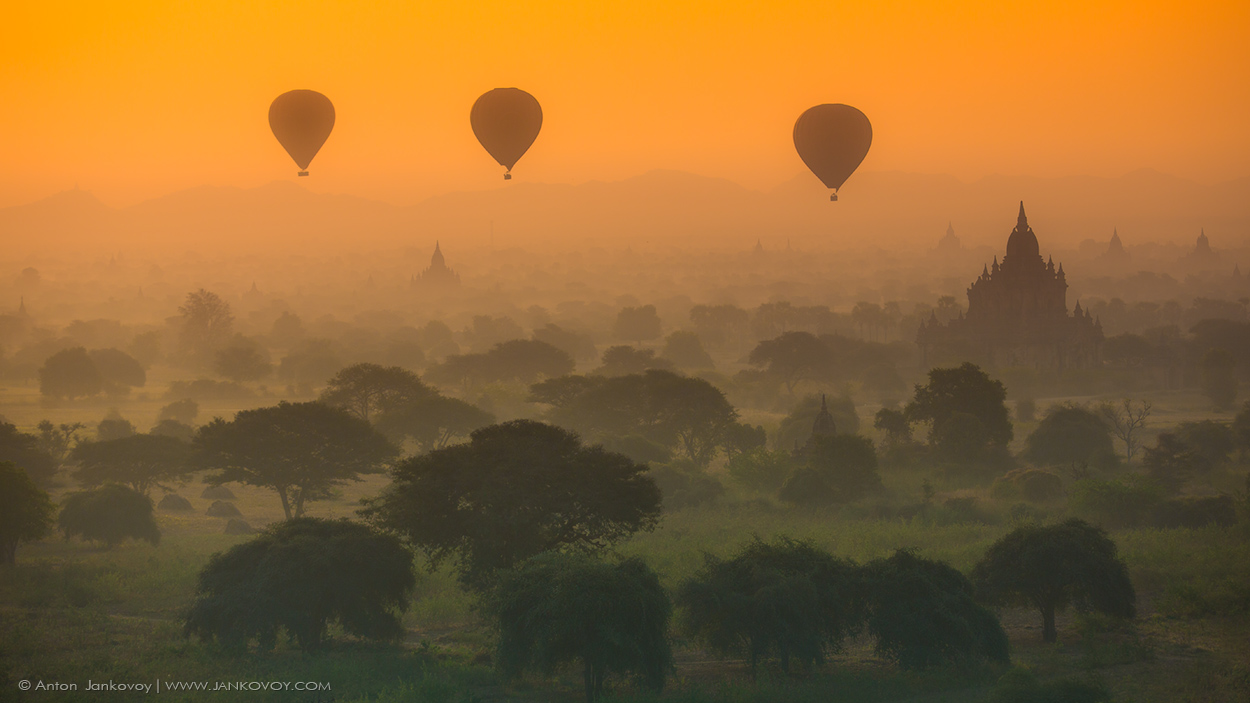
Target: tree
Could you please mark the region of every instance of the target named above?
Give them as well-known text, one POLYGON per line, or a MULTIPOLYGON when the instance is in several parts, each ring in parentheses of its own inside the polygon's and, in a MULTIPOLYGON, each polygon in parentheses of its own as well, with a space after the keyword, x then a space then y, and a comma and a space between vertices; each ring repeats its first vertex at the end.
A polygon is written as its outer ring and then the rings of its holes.
POLYGON ((882 407, 874 416, 874 428, 884 433, 888 443, 895 445, 901 445, 912 441, 912 433, 911 426, 902 411, 882 407))
POLYGON ((104 391, 112 395, 125 395, 130 387, 143 387, 146 383, 146 373, 142 365, 135 359, 123 351, 114 348, 94 349, 87 353, 101 374, 104 391))
POLYGON ((188 445, 193 441, 196 431, 194 427, 177 421, 172 419, 166 419, 158 422, 149 432, 150 435, 164 437, 172 438, 182 442, 188 445))
POLYGON ((1100 406, 1100 410, 1115 436, 1125 444, 1126 461, 1131 462, 1139 448, 1138 434, 1144 428, 1152 410, 1152 403, 1146 400, 1136 401, 1126 398, 1118 405, 1108 402, 1100 406))
POLYGON ((994 603, 1027 605, 1039 609, 1043 619, 1043 641, 1050 643, 1056 641, 1055 613, 1075 604, 1081 610, 1095 610, 1115 617, 1132 618, 1135 614, 1135 592, 1129 579, 1127 568, 1117 555, 1116 546, 1104 531, 1079 519, 1071 519, 1063 523, 1049 526, 1029 525, 1018 528, 993 544, 972 572, 980 596, 994 603))
POLYGON ((412 439, 422 453, 448 446, 453 440, 468 436, 471 432, 494 422, 494 416, 464 401, 435 394, 425 398, 413 401, 388 405, 387 409, 377 416, 375 424, 379 431, 398 445, 405 439, 412 439))
POLYGON ((680 369, 694 369, 698 370, 714 368, 713 360, 705 350, 698 335, 694 332, 682 330, 671 333, 665 340, 665 345, 662 356, 680 369))
POLYGON ((392 471, 393 480, 380 497, 369 502, 364 514, 377 526, 400 533, 428 557, 433 567, 455 556, 462 582, 479 588, 489 584, 496 569, 506 569, 546 550, 600 550, 638 531, 653 529, 660 514, 661 492, 645 473, 647 467, 599 446, 584 447, 574 432, 524 419, 474 430, 470 443, 455 445, 402 461, 392 471))
POLYGON ((859 429, 859 420, 852 397, 845 395, 840 395, 827 399, 822 395, 811 394, 805 396, 796 402, 788 414, 782 419, 774 436, 774 446, 779 449, 790 449, 803 446, 811 436, 814 423, 823 405, 833 419, 836 432, 842 434, 856 434, 859 429))
POLYGON ((786 332, 776 338, 760 342, 751 352, 748 358, 749 364, 766 367, 768 373, 779 380, 785 385, 788 394, 792 395, 797 384, 806 380, 820 380, 829 377, 830 355, 827 347, 813 335, 807 332, 786 332))
POLYGON ((821 550, 811 543, 783 537, 771 544, 755 539, 727 561, 706 553, 702 569, 680 586, 676 601, 686 612, 688 633, 722 655, 747 655, 753 679, 760 660, 775 654, 780 660, 782 670, 788 674, 792 657, 808 667, 822 663, 826 655, 840 650, 845 639, 860 630, 865 614, 866 597, 856 565, 821 550))
POLYGON ((84 347, 75 347, 59 351, 47 358, 39 372, 41 394, 54 398, 71 399, 96 395, 103 390, 104 384, 103 377, 84 347))
POLYGON ((495 382, 512 382, 533 383, 542 378, 554 378, 571 373, 575 365, 571 357, 565 352, 542 341, 516 339, 499 344, 486 353, 455 355, 448 356, 443 363, 432 366, 425 372, 425 378, 432 383, 461 386, 467 388, 477 384, 495 382))
POLYGON ((185 633, 238 649, 256 639, 262 652, 274 648, 279 630, 285 630, 305 650, 317 649, 325 639, 329 624, 337 621, 345 633, 365 638, 392 641, 401 638, 404 628, 395 613, 406 611, 415 582, 411 554, 396 537, 378 533, 364 525, 344 520, 301 518, 279 523, 249 541, 214 555, 199 574, 196 596, 185 622, 185 633))
POLYGON ((733 341, 743 339, 746 335, 750 317, 747 311, 733 305, 695 305, 690 312, 690 321, 700 339, 714 348, 721 348, 733 341))
POLYGON ((1231 428, 1234 438, 1235 443, 1243 453, 1250 452, 1250 401, 1247 401, 1232 422, 1231 428))
POLYGON ((199 413, 199 405, 193 400, 188 398, 171 403, 161 408, 158 413, 157 419, 158 423, 167 420, 173 420, 188 425, 194 422, 199 413))
POLYGON ((929 371, 929 384, 915 386, 915 398, 903 410, 910 421, 928 421, 932 423, 931 442, 942 453, 952 458, 968 461, 982 460, 986 452, 995 449, 1004 449, 1013 437, 1013 431, 1005 401, 1007 391, 1000 381, 993 380, 976 365, 967 362, 957 368, 936 368, 929 371), (969 421, 969 417, 974 418, 979 425, 979 430, 969 421))
POLYGON ((937 665, 983 659, 1004 663, 1009 661, 1009 645, 1007 637, 995 615, 975 601, 973 584, 961 573, 946 563, 921 558, 909 551, 899 549, 892 557, 872 561, 864 567, 865 590, 868 595, 867 629, 876 640, 875 648, 879 656, 893 660, 906 669, 919 669, 937 665))
POLYGON ((712 501, 724 494, 724 487, 717 478, 707 473, 703 468, 686 458, 679 458, 670 462, 653 466, 648 474, 660 489, 663 507, 669 511, 692 507, 712 501))
POLYGON ((186 302, 179 307, 180 319, 179 339, 183 349, 193 356, 200 356, 212 352, 217 349, 230 337, 234 319, 229 305, 216 294, 203 289, 187 294, 186 302))
POLYGON ((588 335, 564 329, 548 322, 544 327, 533 329, 532 336, 534 340, 546 343, 567 353, 572 358, 578 360, 593 360, 597 354, 593 339, 588 335))
POLYGON ((1148 476, 1159 485, 1171 492, 1176 492, 1196 474, 1204 473, 1212 467, 1204 456, 1175 433, 1167 432, 1160 434, 1156 440, 1156 446, 1145 448, 1142 464, 1148 476))
POLYGON ((581 660, 587 703, 600 699, 606 678, 613 674, 637 674, 648 688, 658 693, 674 664, 667 634, 672 605, 655 572, 635 557, 618 563, 602 562, 584 555, 545 553, 527 560, 517 570, 504 576, 487 606, 497 620, 500 635, 497 650, 498 668, 511 679, 532 668, 549 674, 561 663, 581 660))
POLYGON ((550 378, 530 386, 529 402, 549 404, 555 408, 565 407, 577 397, 592 387, 599 385, 603 381, 599 377, 575 375, 566 375, 561 377, 550 378))
POLYGON ((1216 348, 1207 350, 1201 361, 1201 373, 1203 389, 1217 411, 1227 410, 1232 407, 1237 395, 1237 387, 1236 364, 1233 355, 1227 349, 1216 348))
POLYGON ((315 402, 295 403, 283 402, 276 406, 240 411, 230 423, 218 417, 200 429, 194 441, 200 466, 221 472, 207 478, 208 482, 217 485, 229 482, 238 482, 272 489, 279 495, 286 519, 303 516, 306 502, 324 499, 331 488, 359 478, 359 474, 376 472, 399 452, 364 420, 342 409, 315 402))
POLYGON ((400 367, 383 367, 376 364, 362 363, 342 369, 330 380, 320 397, 320 402, 332 407, 343 408, 362 420, 370 421, 374 414, 382 410, 389 404, 400 404, 413 402, 433 396, 435 392, 413 373, 400 367))
POLYGON ((59 463, 44 447, 39 437, 21 432, 12 424, 0 422, 0 462, 12 462, 23 470, 36 485, 45 488, 50 486, 59 463))
POLYGON ((791 452, 783 450, 772 451, 762 448, 752 450, 735 455, 727 462, 726 467, 731 477, 747 488, 767 493, 773 493, 779 490, 795 467, 791 452))
POLYGON ((871 440, 858 435, 816 436, 805 449, 807 463, 794 471, 782 487, 779 496, 784 501, 805 507, 824 507, 832 504, 852 502, 881 487, 876 454, 871 440))
POLYGON ((71 494, 63 500, 57 525, 67 539, 78 536, 85 540, 102 541, 110 549, 129 538, 146 540, 155 546, 160 542, 160 533, 153 516, 153 504, 150 498, 130 488, 116 484, 108 484, 101 487, 71 494))
POLYGON ((73 477, 83 486, 94 487, 110 482, 123 484, 146 496, 153 486, 166 488, 169 482, 185 475, 190 469, 190 446, 181 440, 166 436, 138 434, 123 438, 79 444, 70 455, 79 466, 73 477))
POLYGON ((1211 420, 1180 423, 1176 428, 1175 433, 1184 443, 1198 452, 1207 467, 1217 467, 1226 462, 1236 446, 1233 430, 1230 426, 1211 420))
POLYGON ((614 327, 614 334, 617 339, 637 342, 640 347, 643 341, 659 338, 661 334, 661 322, 654 304, 638 307, 624 307, 619 312, 614 327))
POLYGON ((607 348, 602 356, 602 365, 592 373, 601 376, 619 376, 635 374, 641 374, 648 370, 653 369, 671 370, 674 364, 667 359, 657 358, 655 351, 648 349, 639 349, 625 345, 618 345, 607 348))
POLYGON ((134 425, 123 417, 115 407, 107 412, 105 416, 96 426, 96 437, 98 441, 106 441, 128 437, 136 433, 134 425))
POLYGON ((1082 406, 1073 404, 1060 404, 1051 407, 1037 427, 1026 440, 1025 458, 1040 466, 1067 464, 1075 475, 1082 475, 1090 462, 1113 456, 1114 452, 1110 431, 1102 416, 1082 406))
POLYGON ((40 489, 22 468, 10 461, 0 461, 0 566, 15 564, 16 550, 20 542, 28 542, 43 538, 52 527, 55 508, 46 492, 40 489))
POLYGON ((214 363, 214 369, 219 376, 238 382, 248 382, 257 381, 272 373, 273 367, 263 349, 255 345, 240 345, 227 347, 216 352, 214 363))

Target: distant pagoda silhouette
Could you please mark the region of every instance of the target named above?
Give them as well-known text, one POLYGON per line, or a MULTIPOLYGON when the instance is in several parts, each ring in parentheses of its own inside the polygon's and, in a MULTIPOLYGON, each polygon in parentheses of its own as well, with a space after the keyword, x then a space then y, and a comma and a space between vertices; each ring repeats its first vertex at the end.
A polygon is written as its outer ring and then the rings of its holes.
POLYGON ((953 228, 953 223, 949 223, 944 237, 937 243, 936 252, 940 255, 951 255, 961 253, 963 250, 961 240, 957 237, 953 228))
POLYGON ((943 325, 934 314, 919 329, 917 339, 926 367, 933 358, 961 357, 994 367, 1017 366, 1058 369, 1090 366, 1097 362, 1103 335, 1101 324, 1077 303, 1071 314, 1066 307, 1066 277, 1061 263, 1057 269, 1052 259, 1044 262, 1040 254, 1038 240, 1029 224, 1021 201, 1017 224, 1010 234, 1001 266, 996 256, 992 267, 984 267, 981 276, 968 287, 968 311, 943 325))
POLYGON ((821 407, 814 419, 811 434, 804 444, 800 446, 796 437, 795 444, 792 454, 797 457, 807 456, 813 452, 815 443, 820 439, 826 437, 832 437, 836 435, 836 425, 833 417, 827 407, 826 395, 822 393, 821 398, 821 407))
POLYGON ((430 265, 413 279, 413 285, 430 288, 454 288, 460 286, 460 278, 458 274, 447 266, 439 244, 436 240, 436 246, 432 256, 430 265))
POLYGON ((1113 229, 1113 235, 1109 242, 1108 247, 1105 252, 1098 257, 1098 262, 1105 265, 1118 265, 1127 263, 1130 259, 1130 255, 1123 245, 1121 240, 1118 235, 1118 229, 1113 229))

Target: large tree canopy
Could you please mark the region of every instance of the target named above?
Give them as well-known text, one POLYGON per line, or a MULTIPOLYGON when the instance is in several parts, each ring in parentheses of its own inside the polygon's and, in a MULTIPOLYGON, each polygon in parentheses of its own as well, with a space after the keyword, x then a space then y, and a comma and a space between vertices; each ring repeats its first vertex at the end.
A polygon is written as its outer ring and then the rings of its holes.
POLYGON ((1038 426, 1028 437, 1024 457, 1040 466, 1064 465, 1074 469, 1098 460, 1105 460, 1114 456, 1111 429, 1102 416, 1082 406, 1070 404, 1061 404, 1050 408, 1038 426))
POLYGON ((398 444, 405 439, 413 439, 422 453, 444 447, 461 437, 466 437, 474 430, 490 424, 495 420, 493 415, 465 401, 433 394, 428 397, 413 401, 391 404, 376 417, 375 424, 379 431, 398 444))
POLYGON ((229 422, 219 418, 200 428, 194 442, 201 465, 220 472, 208 478, 213 483, 239 482, 273 489, 279 494, 286 519, 302 516, 307 502, 325 498, 331 488, 351 480, 359 480, 359 474, 376 472, 399 451, 364 420, 345 410, 314 402, 292 404, 283 401, 277 406, 241 411, 229 422))
POLYGON ((37 540, 45 536, 52 526, 55 508, 46 492, 37 487, 25 471, 10 461, 0 461, 0 565, 11 565, 15 563, 16 548, 20 542, 37 540))
POLYGON ((40 437, 20 432, 13 424, 0 422, 0 462, 9 461, 21 468, 37 485, 47 488, 51 483, 57 467, 57 462, 49 452, 40 447, 40 437))
POLYGON ((573 432, 527 419, 476 429, 469 443, 452 446, 402 461, 393 471, 393 483, 364 512, 376 524, 404 535, 435 564, 456 556, 463 581, 479 586, 490 582, 496 569, 509 567, 546 550, 603 548, 637 531, 654 528, 660 513, 661 492, 645 474, 646 466, 597 446, 585 447, 573 432))
POLYGON ((1055 613, 1073 603, 1082 609, 1093 609, 1113 616, 1129 618, 1135 616, 1135 594, 1125 565, 1117 556, 1115 545, 1103 530, 1078 519, 1072 519, 1060 524, 1046 526, 1032 525, 1020 527, 993 544, 974 569, 973 578, 982 597, 992 602, 1028 605, 1037 608, 1043 617, 1043 638, 1047 643, 1056 641, 1055 613))
POLYGON ((127 437, 105 441, 81 443, 71 453, 71 459, 80 465, 73 476, 82 486, 93 487, 109 482, 123 483, 146 496, 152 486, 161 487, 185 474, 191 468, 189 464, 191 449, 187 443, 173 437, 153 434, 136 434, 127 437))
POLYGON ((343 408, 365 421, 370 421, 375 414, 383 410, 389 405, 406 404, 426 399, 436 394, 412 372, 400 367, 386 367, 369 363, 360 363, 341 370, 329 381, 319 400, 329 406, 343 408))
POLYGON ((937 368, 930 370, 928 384, 916 386, 914 399, 906 406, 905 413, 911 421, 931 421, 933 425, 931 436, 938 448, 954 458, 975 459, 974 451, 981 449, 978 442, 969 441, 975 435, 983 435, 984 441, 997 447, 1006 447, 1013 437, 1013 429, 1005 402, 1006 390, 1001 382, 992 379, 977 366, 971 363, 966 363, 956 368, 937 368), (979 427, 977 432, 970 431, 969 417, 975 419, 979 427))

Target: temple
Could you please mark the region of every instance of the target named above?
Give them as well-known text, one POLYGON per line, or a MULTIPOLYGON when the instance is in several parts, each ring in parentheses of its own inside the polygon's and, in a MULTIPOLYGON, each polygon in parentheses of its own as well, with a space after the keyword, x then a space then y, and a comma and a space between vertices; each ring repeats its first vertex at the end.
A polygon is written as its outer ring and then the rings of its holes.
POLYGON ((1042 369, 1060 369, 1091 366, 1097 363, 1103 334, 1101 324, 1077 303, 1070 314, 1066 306, 1066 277, 1061 263, 1057 268, 1052 260, 1043 261, 1036 236, 1028 223, 1024 208, 1021 202, 1017 223, 1009 238, 1001 265, 996 258, 968 288, 968 311, 943 325, 934 314, 920 328, 917 338, 925 366, 939 359, 946 364, 958 357, 995 367, 1021 366, 1042 369))
POLYGON ((460 276, 447 266, 438 241, 436 245, 432 258, 430 266, 414 277, 412 282, 414 286, 441 288, 459 287, 460 283, 460 276))

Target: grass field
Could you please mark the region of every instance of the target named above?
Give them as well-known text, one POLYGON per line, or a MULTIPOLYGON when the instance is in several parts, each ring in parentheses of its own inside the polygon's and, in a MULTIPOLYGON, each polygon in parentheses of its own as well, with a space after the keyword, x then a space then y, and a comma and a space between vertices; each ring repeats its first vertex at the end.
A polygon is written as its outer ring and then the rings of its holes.
MULTIPOLYGON (((403 619, 408 633, 400 645, 374 645, 339 637, 321 652, 303 653, 284 641, 273 653, 235 656, 183 636, 181 619, 193 596, 197 574, 211 555, 248 538, 223 534, 225 520, 206 516, 202 476, 175 490, 194 504, 192 513, 158 512, 163 537, 159 546, 128 542, 112 550, 55 538, 19 547, 17 567, 0 570, 0 701, 65 701, 134 700, 144 694, 85 690, 87 682, 162 683, 161 701, 581 701, 580 672, 569 670, 516 682, 501 681, 491 667, 493 633, 448 570, 421 574, 412 606, 403 619), (170 691, 169 682, 316 682, 330 685, 330 691, 170 691), (78 685, 76 690, 17 690, 20 681, 78 685)), ((1103 684, 1116 701, 1250 702, 1250 530, 1244 525, 1193 530, 1124 530, 1113 533, 1138 590, 1139 619, 1125 626, 1067 613, 1059 619, 1059 643, 1042 644, 1040 615, 1026 610, 999 611, 1012 643, 1012 659, 1046 681, 1071 678, 1103 684)), ((969 522, 936 510, 922 518, 882 520, 866 504, 820 513, 799 513, 760 496, 732 493, 716 504, 667 514, 656 531, 639 535, 618 547, 619 554, 644 557, 671 589, 699 568, 704 553, 726 555, 753 537, 791 536, 810 539, 835 554, 863 562, 907 547, 968 572, 990 543, 1014 527, 1006 505, 989 498, 988 490, 954 477, 932 476, 940 496, 976 496, 985 508, 981 519, 969 522)), ((723 660, 677 636, 677 671, 659 700, 688 702, 875 701, 985 701, 1006 668, 991 667, 909 673, 875 657, 868 641, 858 640, 823 668, 787 679, 771 669, 752 684, 743 662, 723 660)), ((30 389, 7 389, 2 412, 27 431, 40 420, 97 422, 110 402, 61 408, 44 407, 30 389)), ((332 500, 311 504, 311 516, 353 517, 361 498, 378 494, 388 478, 378 475, 346 486, 332 500)), ((283 517, 276 494, 261 489, 231 484, 244 519, 258 529, 283 517)), ((1193 393, 1157 398, 1155 431, 1178 421, 1211 417, 1193 393)), ((918 502, 925 471, 886 472, 887 501, 918 502)), ((144 431, 166 399, 125 400, 122 413, 144 431)), ((658 700, 617 681, 615 701, 658 700)), ((198 421, 239 409, 205 402, 198 421)), ((1062 502, 1038 507, 1042 520, 1065 516, 1062 502)), ((276 400, 259 397, 240 406, 268 405, 276 400)), ((862 426, 870 426, 870 408, 860 408, 862 426)), ((1029 429, 1017 426, 1017 444, 1029 429)))

